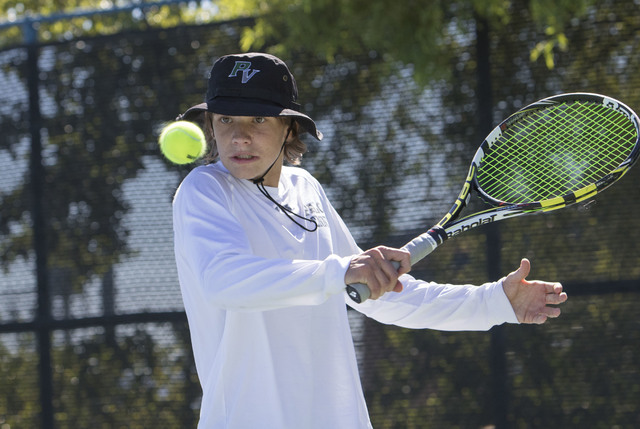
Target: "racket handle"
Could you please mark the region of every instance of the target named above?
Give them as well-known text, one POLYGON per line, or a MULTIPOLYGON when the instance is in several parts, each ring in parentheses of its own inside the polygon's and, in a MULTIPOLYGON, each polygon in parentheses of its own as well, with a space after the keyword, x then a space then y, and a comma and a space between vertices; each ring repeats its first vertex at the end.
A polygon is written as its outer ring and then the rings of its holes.
MULTIPOLYGON (((412 265, 425 257, 432 252, 447 239, 447 235, 443 227, 435 226, 427 232, 415 238, 403 247, 411 253, 411 263, 412 265)), ((370 298, 371 293, 367 285, 360 283, 356 283, 346 286, 347 293, 352 300, 357 303, 361 303, 370 298)), ((400 266, 400 263, 392 260, 392 263, 397 270, 400 266)))
POLYGON ((411 256, 411 264, 412 266, 434 251, 439 245, 446 241, 448 237, 444 229, 439 226, 435 226, 426 232, 415 238, 405 245, 404 248, 410 252, 411 256))
MULTIPOLYGON (((360 283, 355 283, 346 286, 347 293, 353 301, 357 303, 361 303, 369 299, 371 295, 370 290, 366 284, 360 283)), ((397 269, 400 267, 400 263, 396 261, 391 261, 392 265, 397 269)))
POLYGON ((352 300, 357 303, 361 303, 365 301, 369 298, 371 294, 370 290, 366 284, 360 283, 354 283, 346 286, 347 293, 352 300))

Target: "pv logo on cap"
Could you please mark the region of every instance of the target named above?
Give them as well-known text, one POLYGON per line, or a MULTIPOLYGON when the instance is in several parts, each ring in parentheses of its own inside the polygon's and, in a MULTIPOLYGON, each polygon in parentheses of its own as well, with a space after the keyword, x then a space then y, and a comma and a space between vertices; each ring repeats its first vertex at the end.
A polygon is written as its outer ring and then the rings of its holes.
POLYGON ((231 72, 228 77, 237 77, 238 72, 242 72, 242 84, 247 83, 254 75, 260 71, 256 69, 252 70, 251 68, 251 62, 245 61, 236 61, 234 66, 231 72))

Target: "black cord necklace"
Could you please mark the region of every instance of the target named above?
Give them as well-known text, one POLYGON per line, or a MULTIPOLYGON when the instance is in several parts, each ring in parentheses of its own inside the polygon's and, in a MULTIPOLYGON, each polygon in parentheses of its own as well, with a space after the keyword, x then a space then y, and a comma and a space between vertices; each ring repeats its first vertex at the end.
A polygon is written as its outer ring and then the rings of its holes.
POLYGON ((264 185, 264 176, 268 173, 278 160, 283 151, 289 135, 291 131, 291 128, 289 128, 286 136, 276 159, 264 173, 259 177, 251 180, 266 198, 277 206, 290 220, 303 229, 309 232, 313 232, 317 230, 318 226, 316 221, 314 219, 305 217, 296 213, 289 208, 282 205, 271 196, 264 185), (314 227, 309 228, 294 218, 297 218, 312 223, 314 227))

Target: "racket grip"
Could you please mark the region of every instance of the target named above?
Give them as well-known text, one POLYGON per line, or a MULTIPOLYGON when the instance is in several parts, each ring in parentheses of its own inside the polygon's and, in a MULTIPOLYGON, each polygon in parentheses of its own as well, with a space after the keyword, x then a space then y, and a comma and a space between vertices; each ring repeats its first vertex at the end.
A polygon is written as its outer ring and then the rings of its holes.
POLYGON ((365 301, 370 297, 371 293, 367 285, 362 283, 354 283, 346 286, 347 293, 352 300, 357 303, 361 303, 365 301))
MULTIPOLYGON (((369 299, 371 295, 370 290, 366 284, 360 283, 354 283, 346 286, 347 293, 352 300, 357 303, 361 303, 369 299)), ((400 263, 396 261, 391 261, 392 265, 397 269, 400 267, 400 263)))
MULTIPOLYGON (((413 265, 431 253, 441 244, 448 239, 447 233, 443 227, 436 225, 426 232, 415 238, 405 245, 403 248, 409 251, 411 255, 411 265, 413 265)), ((370 298, 371 293, 367 285, 360 283, 357 283, 345 286, 347 293, 354 302, 361 303, 370 298)), ((400 266, 400 263, 392 260, 392 263, 397 270, 400 266)))

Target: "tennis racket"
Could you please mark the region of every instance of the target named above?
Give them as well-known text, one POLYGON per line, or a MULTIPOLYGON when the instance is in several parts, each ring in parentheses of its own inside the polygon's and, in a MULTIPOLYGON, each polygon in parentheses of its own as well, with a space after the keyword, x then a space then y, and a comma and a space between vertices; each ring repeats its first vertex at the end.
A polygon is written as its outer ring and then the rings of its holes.
MULTIPOLYGON (((639 154, 639 118, 629 107, 610 97, 588 93, 570 93, 549 97, 526 106, 509 117, 492 130, 475 153, 462 189, 450 210, 436 225, 404 246, 410 252, 412 265, 427 256, 446 240, 481 225, 521 215, 553 211, 593 197, 620 179, 635 164, 639 154), (474 190, 491 208, 458 218, 474 190)), ((357 303, 364 302, 371 294, 366 284, 347 284, 347 294, 357 303)))

